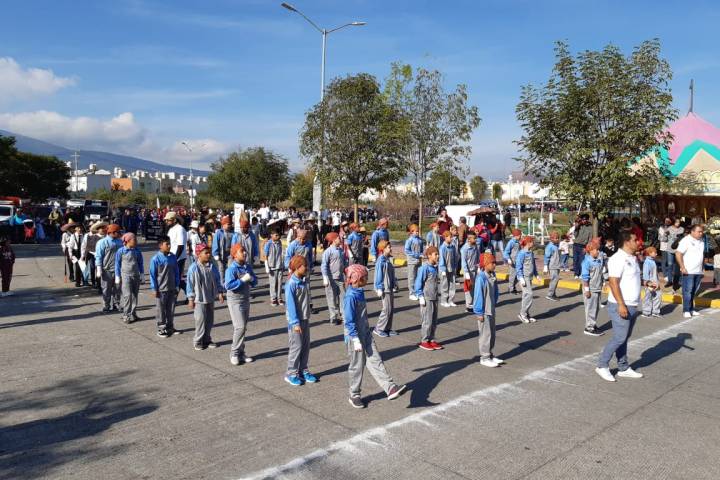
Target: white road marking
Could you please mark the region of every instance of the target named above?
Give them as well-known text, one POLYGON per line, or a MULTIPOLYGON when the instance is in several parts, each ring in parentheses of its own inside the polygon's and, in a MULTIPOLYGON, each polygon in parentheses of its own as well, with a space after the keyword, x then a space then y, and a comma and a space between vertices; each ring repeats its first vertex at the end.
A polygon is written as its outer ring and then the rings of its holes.
MULTIPOLYGON (((598 353, 593 353, 527 374, 515 381, 484 388, 461 396, 448 402, 408 416, 388 424, 370 429, 343 440, 335 442, 324 448, 318 449, 308 454, 295 458, 284 464, 256 472, 239 480, 256 480, 277 477, 298 469, 312 462, 327 457, 336 452, 350 452, 357 449, 362 444, 369 444, 379 446, 383 445, 383 437, 391 430, 413 423, 433 426, 428 420, 432 417, 441 416, 447 411, 469 405, 480 405, 486 397, 507 393, 519 394, 525 390, 519 385, 527 382, 546 381, 556 381, 549 376, 560 371, 587 371, 589 375, 595 375, 590 367, 594 367, 598 353)), ((628 347, 646 347, 654 345, 657 340, 663 339, 691 323, 708 317, 699 316, 689 319, 635 340, 629 342, 628 347)), ((708 314, 717 313, 718 309, 707 309, 702 312, 708 314)))

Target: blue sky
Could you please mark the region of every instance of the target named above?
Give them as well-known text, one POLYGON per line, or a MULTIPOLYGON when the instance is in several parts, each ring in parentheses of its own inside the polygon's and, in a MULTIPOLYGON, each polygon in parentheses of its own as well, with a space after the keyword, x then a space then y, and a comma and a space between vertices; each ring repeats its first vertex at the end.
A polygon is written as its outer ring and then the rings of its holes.
MULTIPOLYGON (((263 145, 287 156, 294 170, 302 169, 297 138, 306 110, 319 100, 321 35, 299 16, 280 7, 280 1, 242 0, 164 0, 66 1, 30 0, 23 2, 4 2, 0 46, 0 127, 69 147, 92 148, 136 155, 170 164, 185 165, 192 158, 197 166, 204 165, 233 148, 263 145), (179 143, 185 139, 194 147, 191 154, 179 143)), ((674 71, 673 90, 677 108, 686 113, 690 78, 696 79, 696 113, 720 126, 720 62, 717 26, 720 22, 720 4, 712 2, 631 1, 440 1, 296 0, 290 2, 323 27, 331 28, 355 20, 367 21, 367 26, 348 28, 328 36, 327 78, 366 71, 383 80, 394 60, 443 71, 449 88, 460 82, 467 84, 471 102, 479 107, 482 123, 473 136, 472 172, 497 179, 518 168, 513 140, 519 136, 514 110, 522 84, 545 82, 553 65, 553 42, 567 39, 573 50, 598 49, 611 42, 628 51, 643 40, 658 37, 674 71)))

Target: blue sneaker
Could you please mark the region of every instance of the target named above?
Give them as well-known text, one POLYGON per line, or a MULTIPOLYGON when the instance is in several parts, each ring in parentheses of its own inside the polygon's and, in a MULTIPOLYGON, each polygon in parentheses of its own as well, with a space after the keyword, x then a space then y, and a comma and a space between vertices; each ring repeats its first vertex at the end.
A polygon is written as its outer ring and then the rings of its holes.
POLYGON ((291 385, 294 386, 301 386, 303 383, 299 376, 295 375, 286 375, 285 377, 285 381, 291 385))
POLYGON ((308 371, 304 371, 302 375, 307 383, 315 383, 318 381, 317 377, 308 371))
POLYGON ((390 336, 387 332, 378 330, 377 329, 373 329, 373 333, 377 336, 385 338, 390 336))

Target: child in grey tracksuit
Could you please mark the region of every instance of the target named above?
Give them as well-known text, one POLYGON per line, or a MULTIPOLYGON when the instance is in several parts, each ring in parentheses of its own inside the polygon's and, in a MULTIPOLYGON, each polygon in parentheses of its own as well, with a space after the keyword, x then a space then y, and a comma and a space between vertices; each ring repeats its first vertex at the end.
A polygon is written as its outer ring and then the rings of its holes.
POLYGON ((394 291, 397 286, 397 284, 393 262, 391 244, 385 240, 378 242, 378 256, 375 266, 375 273, 374 288, 382 303, 382 308, 374 332, 378 336, 383 337, 394 336, 398 334, 392 328, 394 308, 394 291))
POLYGON ((439 252, 436 247, 433 246, 426 248, 425 255, 429 262, 420 267, 416 280, 414 290, 415 294, 419 299, 421 319, 421 342, 418 346, 424 350, 438 350, 443 348, 440 344, 434 341, 436 328, 438 320, 438 291, 439 275, 437 265, 439 258, 439 252))
POLYGON ((158 240, 159 250, 150 262, 150 287, 156 297, 156 314, 157 336, 165 338, 176 333, 174 326, 174 311, 178 288, 180 284, 180 273, 175 255, 171 251, 170 237, 162 236, 158 240))
POLYGON ((273 231, 271 235, 271 240, 267 241, 264 246, 265 264, 265 269, 269 279, 269 287, 272 306, 282 305, 283 301, 281 297, 284 267, 282 245, 279 231, 273 231))
POLYGON ((597 319, 599 311, 604 279, 605 263, 600 248, 599 243, 595 241, 591 241, 586 247, 586 254, 581 265, 581 278, 583 286, 583 295, 585 310, 585 326, 584 333, 593 336, 598 336, 604 334, 597 327, 597 319))
POLYGON ((227 292, 227 301, 233 327, 233 337, 230 360, 232 365, 239 365, 252 362, 253 358, 245 355, 245 337, 247 324, 249 320, 250 306, 250 288, 257 286, 257 278, 253 271, 252 267, 247 261, 249 254, 241 243, 236 243, 231 250, 233 261, 226 271, 224 282, 224 287, 227 292))
POLYGON ((444 233, 444 241, 439 249, 440 256, 439 261, 439 272, 441 280, 441 298, 440 305, 444 307, 455 307, 454 299, 456 291, 455 276, 458 263, 458 252, 453 243, 453 237, 449 230, 444 233))
POLYGON ((125 323, 130 323, 138 319, 136 312, 138 301, 139 289, 144 273, 143 258, 141 253, 136 246, 136 239, 134 234, 130 233, 126 233, 123 237, 123 241, 125 245, 116 252, 115 261, 115 284, 121 286, 122 300, 122 318, 125 323))
POLYGON ((194 311, 195 333, 193 340, 195 350, 203 350, 207 348, 217 348, 216 344, 212 342, 211 331, 214 324, 214 303, 216 297, 222 304, 224 288, 218 269, 211 260, 211 247, 205 244, 198 244, 194 253, 195 261, 188 270, 186 280, 186 292, 189 308, 194 311))
POLYGON ((533 277, 538 277, 533 251, 534 239, 528 236, 523 239, 520 251, 517 256, 516 265, 518 280, 522 288, 521 311, 518 317, 523 323, 533 323, 537 320, 530 316, 530 311, 533 301, 533 296, 532 281, 533 277))
POLYGON ((658 290, 659 282, 656 260, 657 252, 654 247, 648 247, 645 252, 646 257, 643 264, 642 277, 643 284, 645 288, 645 294, 642 306, 642 315, 646 317, 652 316, 655 317, 660 317, 661 301, 661 291, 658 290))
POLYGON ((329 314, 329 320, 332 325, 340 325, 341 305, 341 292, 344 293, 344 273, 346 266, 346 261, 340 238, 337 233, 333 232, 326 235, 326 239, 329 244, 322 257, 321 270, 329 314))
POLYGON ((288 263, 288 267, 291 274, 285 286, 286 310, 286 315, 288 323, 288 366, 285 381, 293 386, 301 386, 304 382, 315 383, 318 379, 308 371, 310 344, 310 326, 309 322, 311 313, 310 296, 310 289, 306 279, 308 272, 308 264, 306 256, 292 256, 288 263))
POLYGON ((478 266, 480 250, 476 242, 476 231, 470 230, 467 235, 467 240, 460 251, 461 263, 464 274, 464 281, 463 286, 465 295, 466 309, 469 312, 473 307, 473 298, 475 286, 475 281, 478 271, 478 266))
POLYGON ((559 280, 561 265, 559 246, 559 234, 553 231, 550 235, 550 241, 545 248, 543 274, 550 273, 550 280, 548 292, 546 298, 550 300, 557 301, 556 291, 559 280))
POLYGON ((407 261, 407 273, 409 297, 410 300, 417 300, 417 298, 413 292, 415 279, 419 268, 422 263, 423 249, 424 251, 423 241, 420 237, 417 225, 414 224, 409 227, 410 235, 406 241, 404 247, 404 251, 407 261))
POLYGON ((512 239, 507 244, 503 252, 503 259, 508 265, 509 269, 508 271, 509 275, 508 279, 509 287, 509 292, 514 294, 518 293, 517 288, 518 279, 516 265, 517 256, 520 250, 521 231, 517 229, 512 229, 512 239))

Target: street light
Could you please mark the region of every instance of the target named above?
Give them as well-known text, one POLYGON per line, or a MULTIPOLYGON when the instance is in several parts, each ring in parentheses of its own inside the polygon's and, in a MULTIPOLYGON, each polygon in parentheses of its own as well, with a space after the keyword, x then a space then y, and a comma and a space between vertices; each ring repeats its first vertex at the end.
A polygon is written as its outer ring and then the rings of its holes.
MULTIPOLYGON (((322 34, 322 50, 321 73, 321 92, 320 98, 322 102, 324 97, 325 77, 326 53, 326 43, 327 35, 334 32, 349 26, 363 26, 367 23, 363 21, 355 21, 330 29, 325 29, 320 27, 314 22, 295 7, 284 2, 280 4, 284 8, 301 16, 317 30, 322 34)), ((313 210, 319 214, 322 194, 322 187, 316 174, 313 184, 313 210)))
MULTIPOLYGON (((190 173, 190 205, 191 211, 194 207, 194 189, 193 178, 192 155, 193 151, 189 143, 185 141, 180 142, 191 154, 189 158, 190 168, 189 167, 190 173)), ((207 144, 202 144, 199 148, 203 147, 207 144)))

